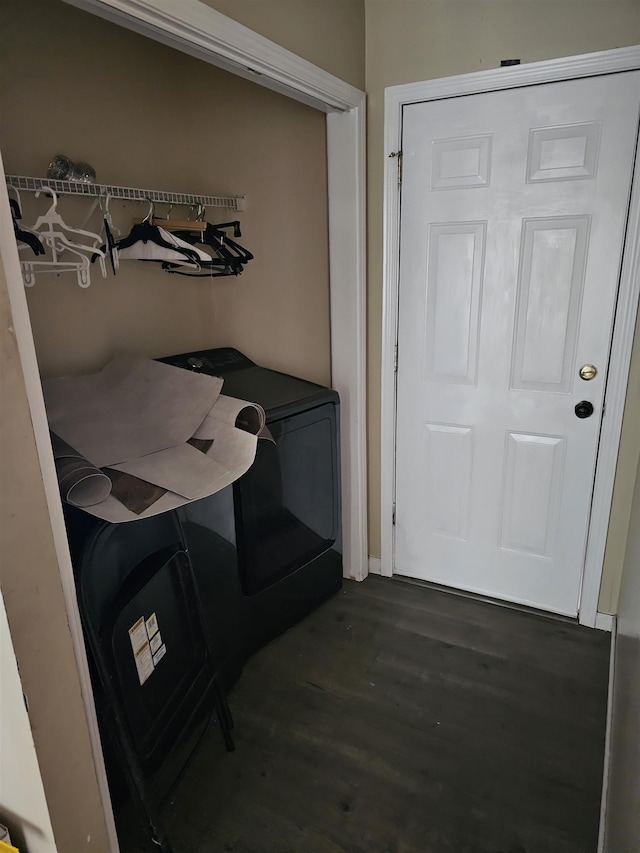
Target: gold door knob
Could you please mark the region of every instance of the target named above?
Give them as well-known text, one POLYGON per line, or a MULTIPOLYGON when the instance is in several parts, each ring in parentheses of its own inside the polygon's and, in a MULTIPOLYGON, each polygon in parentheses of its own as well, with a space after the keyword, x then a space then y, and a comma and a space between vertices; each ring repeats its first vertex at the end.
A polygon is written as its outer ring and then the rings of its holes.
POLYGON ((579 373, 580 377, 584 380, 588 381, 593 379, 597 374, 597 369, 594 365, 590 364, 585 364, 580 368, 579 373))

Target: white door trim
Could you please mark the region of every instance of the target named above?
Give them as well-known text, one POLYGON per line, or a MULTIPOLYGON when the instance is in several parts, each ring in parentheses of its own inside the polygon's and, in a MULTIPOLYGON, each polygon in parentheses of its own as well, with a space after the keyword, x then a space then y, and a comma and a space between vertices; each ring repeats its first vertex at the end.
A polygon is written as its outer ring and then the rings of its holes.
MULTIPOLYGON (((396 398, 395 351, 397 339, 399 283, 399 232, 400 190, 397 178, 397 158, 391 156, 401 149, 402 115, 404 105, 438 99, 640 69, 640 47, 631 47, 391 87, 385 90, 385 150, 383 296, 381 403, 381 572, 388 577, 393 574, 395 552, 393 514, 395 495, 395 432, 396 398)), ((606 415, 603 419, 578 618, 582 624, 596 627, 597 608, 615 472, 640 287, 640 165, 637 158, 612 345, 612 353, 606 392, 606 415)))
MULTIPOLYGON (((366 389, 365 124, 365 93, 196 0, 65 0, 78 7, 328 113, 327 119, 329 207, 332 383, 341 396, 341 431, 344 567, 347 576, 360 581, 368 575, 366 480, 366 389)), ((79 671, 83 686, 83 696, 109 835, 111 853, 117 853, 118 848, 99 737, 73 577, 31 329, 15 243, 5 218, 0 217, 0 228, 12 237, 7 243, 8 256, 14 255, 7 277, 17 339, 55 540, 67 611, 79 671)), ((0 177, 4 186, 4 176, 0 165, 0 177)))
POLYGON ((360 106, 365 93, 212 8, 199 0, 64 0, 70 4, 247 79, 326 112, 335 110, 349 111, 360 106))
POLYGON ((95 764, 97 785, 104 810, 106 831, 113 851, 118 849, 115 825, 113 817, 90 676, 75 589, 75 583, 64 521, 56 471, 52 453, 47 419, 19 257, 14 236, 2 159, 0 155, 0 254, 4 267, 13 328, 21 362, 38 458, 41 470, 45 499, 52 529, 54 549, 59 568, 69 627, 77 665, 79 682, 87 720, 90 741, 95 764))

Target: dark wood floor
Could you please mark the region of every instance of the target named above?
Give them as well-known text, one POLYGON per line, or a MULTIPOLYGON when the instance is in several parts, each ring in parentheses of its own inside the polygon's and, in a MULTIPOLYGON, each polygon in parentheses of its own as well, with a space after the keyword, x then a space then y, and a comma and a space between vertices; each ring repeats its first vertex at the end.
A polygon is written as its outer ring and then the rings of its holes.
POLYGON ((597 845, 607 694, 609 635, 550 618, 512 610, 399 581, 372 577, 361 584, 346 581, 344 591, 249 661, 229 700, 235 717, 236 752, 225 754, 217 726, 213 726, 165 810, 166 825, 177 853, 384 853, 595 853, 597 845))

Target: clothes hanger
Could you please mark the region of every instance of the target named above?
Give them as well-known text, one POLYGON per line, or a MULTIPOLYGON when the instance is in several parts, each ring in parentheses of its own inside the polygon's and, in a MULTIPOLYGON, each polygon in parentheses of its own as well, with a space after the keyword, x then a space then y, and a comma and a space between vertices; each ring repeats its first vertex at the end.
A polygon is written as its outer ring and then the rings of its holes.
POLYGON ((153 223, 154 204, 149 200, 149 211, 141 223, 135 224, 127 236, 117 241, 116 246, 120 258, 164 262, 172 262, 198 269, 202 261, 207 261, 210 256, 153 223))
POLYGON ((116 242, 114 235, 114 231, 119 234, 120 233, 113 224, 109 208, 109 204, 111 196, 107 193, 103 207, 102 202, 102 197, 98 198, 103 218, 103 228, 105 236, 105 245, 110 261, 114 276, 119 268, 119 255, 116 242))
POLYGON ((240 225, 238 221, 228 223, 222 223, 217 226, 206 223, 205 231, 201 234, 188 231, 180 231, 175 234, 190 242, 205 245, 214 250, 216 257, 214 261, 214 266, 219 266, 218 259, 224 263, 226 271, 219 275, 239 275, 243 270, 243 266, 255 256, 231 239, 221 228, 234 227, 234 236, 241 236, 240 225))
POLYGON ((83 287, 88 287, 90 283, 89 266, 90 260, 94 255, 99 261, 102 276, 106 278, 105 253, 97 247, 101 240, 100 235, 68 225, 57 211, 57 194, 49 187, 43 187, 35 193, 38 198, 41 192, 51 195, 52 203, 49 209, 37 219, 35 224, 30 228, 51 252, 51 260, 34 262, 23 262, 23 272, 27 286, 34 283, 32 272, 63 272, 76 271, 78 278, 78 284, 83 287), (65 252, 69 252, 82 260, 73 263, 60 256, 65 252), (72 241, 71 237, 77 239, 88 239, 91 245, 72 241))
POLYGON ((242 271, 242 267, 243 259, 228 249, 223 240, 218 237, 213 237, 206 232, 196 235, 190 232, 181 232, 176 232, 175 236, 185 240, 191 244, 197 244, 206 246, 213 251, 213 255, 209 254, 209 264, 220 265, 227 266, 240 272, 242 271))
POLYGON ((211 226, 218 229, 233 227, 234 231, 234 237, 241 237, 242 235, 240 228, 240 222, 236 220, 231 222, 221 223, 216 223, 211 226))
POLYGON ((59 246, 51 245, 52 256, 49 260, 24 260, 20 262, 25 286, 29 287, 35 284, 35 274, 40 273, 53 273, 58 274, 68 272, 76 272, 77 282, 80 287, 87 288, 90 284, 90 260, 85 251, 65 244, 61 250, 59 246), (60 251, 77 256, 78 260, 74 262, 66 258, 62 260, 59 256, 60 251))
POLYGON ((187 219, 188 231, 176 231, 174 235, 192 244, 198 243, 214 250, 214 255, 209 255, 209 261, 201 263, 202 269, 198 272, 183 271, 170 264, 163 264, 163 270, 173 274, 187 275, 191 277, 205 277, 209 278, 236 275, 242 273, 242 265, 239 261, 224 245, 224 232, 219 232, 217 239, 210 240, 204 236, 210 228, 209 224, 203 221, 206 210, 204 206, 198 206, 196 221, 187 219))
POLYGON ((249 251, 223 233, 224 246, 231 249, 237 253, 244 265, 249 261, 254 259, 254 255, 249 251))
POLYGON ((106 277, 106 271, 104 263, 104 253, 96 246, 102 241, 99 234, 70 226, 65 222, 57 211, 57 194, 49 187, 43 187, 35 193, 36 198, 43 192, 50 195, 52 199, 52 203, 49 209, 37 219, 35 223, 29 229, 37 235, 45 245, 59 253, 64 251, 65 247, 82 251, 90 254, 97 253, 101 261, 102 275, 106 277), (87 245, 75 241, 84 238, 88 239, 92 245, 87 245))
POLYGON ((189 271, 186 269, 178 267, 170 263, 163 263, 161 268, 170 274, 175 274, 192 277, 212 278, 219 277, 227 277, 231 275, 239 275, 242 270, 238 270, 226 265, 220 265, 224 262, 213 261, 210 265, 203 264, 200 271, 189 271), (214 270, 220 270, 215 273, 214 270))
MULTIPOLYGON (((155 225, 169 231, 184 230, 188 229, 192 231, 204 231, 206 227, 206 223, 199 220, 181 219, 171 219, 170 214, 173 204, 169 204, 169 209, 165 218, 153 216, 151 222, 155 225)), ((143 221, 145 220, 135 220, 135 222, 143 221)))
POLYGON ((14 233, 16 240, 31 248, 36 256, 46 254, 46 250, 38 237, 30 231, 24 229, 18 224, 18 220, 22 219, 21 205, 19 193, 15 187, 9 186, 7 190, 13 190, 18 198, 9 198, 9 203, 11 211, 14 233))
MULTIPOLYGON (((229 252, 223 244, 205 242, 203 239, 198 238, 198 242, 201 242, 211 248, 214 254, 207 254, 208 261, 201 263, 203 271, 202 276, 223 275, 239 275, 243 270, 243 261, 229 252), (220 270, 215 274, 213 270, 220 270)), ((178 232, 177 236, 193 240, 194 236, 187 232, 178 232)), ((168 271, 174 271, 169 263, 162 267, 168 271)))
POLYGON ((254 258, 253 254, 230 238, 225 232, 220 230, 226 228, 233 227, 233 231, 234 237, 242 237, 239 220, 226 223, 208 224, 209 233, 213 236, 221 238, 224 242, 224 245, 235 251, 240 258, 242 258, 242 262, 245 263, 254 258))
POLYGON ((8 185, 7 189, 15 194, 15 198, 8 198, 9 202, 14 230, 14 235, 17 241, 22 242, 24 246, 18 246, 19 250, 28 246, 31 248, 36 255, 45 254, 45 249, 38 237, 29 230, 18 224, 18 220, 22 220, 21 201, 18 189, 12 185, 8 185))
POLYGON ((163 269, 168 272, 199 277, 217 277, 234 275, 236 276, 241 274, 243 270, 243 263, 237 258, 232 256, 221 246, 213 246, 217 256, 213 256, 209 255, 209 261, 201 263, 201 272, 193 272, 181 271, 171 264, 167 263, 163 265, 163 269))
MULTIPOLYGON (((95 244, 100 244, 101 239, 100 235, 68 225, 63 219, 57 210, 58 197, 54 190, 47 186, 44 186, 34 194, 37 199, 41 192, 50 195, 52 199, 52 203, 50 207, 44 214, 40 215, 34 224, 28 229, 38 234, 56 233, 58 237, 76 246, 81 245, 75 241, 81 238, 86 238, 95 244), (57 233, 55 228, 60 229, 57 233)), ((95 245, 90 250, 95 251, 95 245)))

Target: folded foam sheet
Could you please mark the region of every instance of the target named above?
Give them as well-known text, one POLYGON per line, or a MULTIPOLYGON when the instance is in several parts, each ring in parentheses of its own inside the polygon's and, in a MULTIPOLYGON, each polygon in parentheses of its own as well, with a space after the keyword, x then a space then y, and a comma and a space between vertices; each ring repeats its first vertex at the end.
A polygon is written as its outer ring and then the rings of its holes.
POLYGON ((263 409, 255 404, 221 394, 216 401, 214 405, 200 424, 193 437, 200 439, 209 439, 215 437, 217 425, 221 422, 238 428, 253 435, 259 435, 265 425, 266 417, 263 409))
POLYGON ((112 469, 129 474, 173 492, 191 500, 201 497, 210 489, 215 490, 217 481, 228 474, 229 468, 221 465, 197 449, 186 443, 159 451, 119 465, 111 466, 112 469))
POLYGON ((51 432, 52 447, 61 495, 66 502, 79 507, 87 507, 100 503, 111 493, 111 482, 108 476, 92 465, 65 442, 51 432))
POLYGON ((115 357, 100 373, 83 376, 73 376, 44 380, 43 389, 50 428, 80 455, 99 468, 116 465, 184 443, 193 435, 212 408, 219 395, 222 384, 222 379, 188 371, 138 356, 115 357))
MULTIPOLYGON (((255 459, 257 436, 236 427, 223 420, 218 420, 212 416, 207 418, 206 436, 213 438, 213 443, 204 455, 215 464, 210 470, 211 475, 215 470, 215 477, 202 482, 202 492, 195 497, 205 497, 228 486, 249 469, 255 459)), ((112 494, 99 504, 84 509, 91 514, 111 522, 124 522, 155 515, 178 508, 193 499, 187 498, 170 489, 151 505, 140 511, 133 511, 124 505, 112 494)), ((233 401, 241 404, 243 408, 251 404, 241 401, 233 401)), ((259 418, 264 418, 264 413, 257 407, 259 418)), ((117 467, 121 469, 130 467, 126 464, 117 467)), ((160 479, 156 472, 153 479, 160 479)), ((196 453, 202 452, 191 448, 196 453)))
MULTIPOLYGON (((87 458, 98 467, 114 481, 115 489, 101 501, 83 504, 85 511, 111 522, 129 521, 162 513, 222 489, 247 471, 254 461, 258 434, 265 428, 265 413, 259 405, 221 395, 222 380, 137 357, 124 357, 115 360, 97 375, 45 381, 44 386, 51 430, 63 433, 65 458, 77 459, 82 466, 87 458)), ((77 472, 80 483, 85 472, 81 470, 77 472)), ((103 479, 93 485, 107 487, 103 479)))
POLYGON ((197 440, 211 440, 214 444, 204 453, 186 443, 150 454, 110 467, 159 486, 191 500, 210 494, 231 482, 249 467, 255 455, 256 437, 264 425, 265 417, 262 409, 252 404, 221 394, 193 436, 197 440), (238 428, 235 424, 242 424, 244 428, 238 428))

